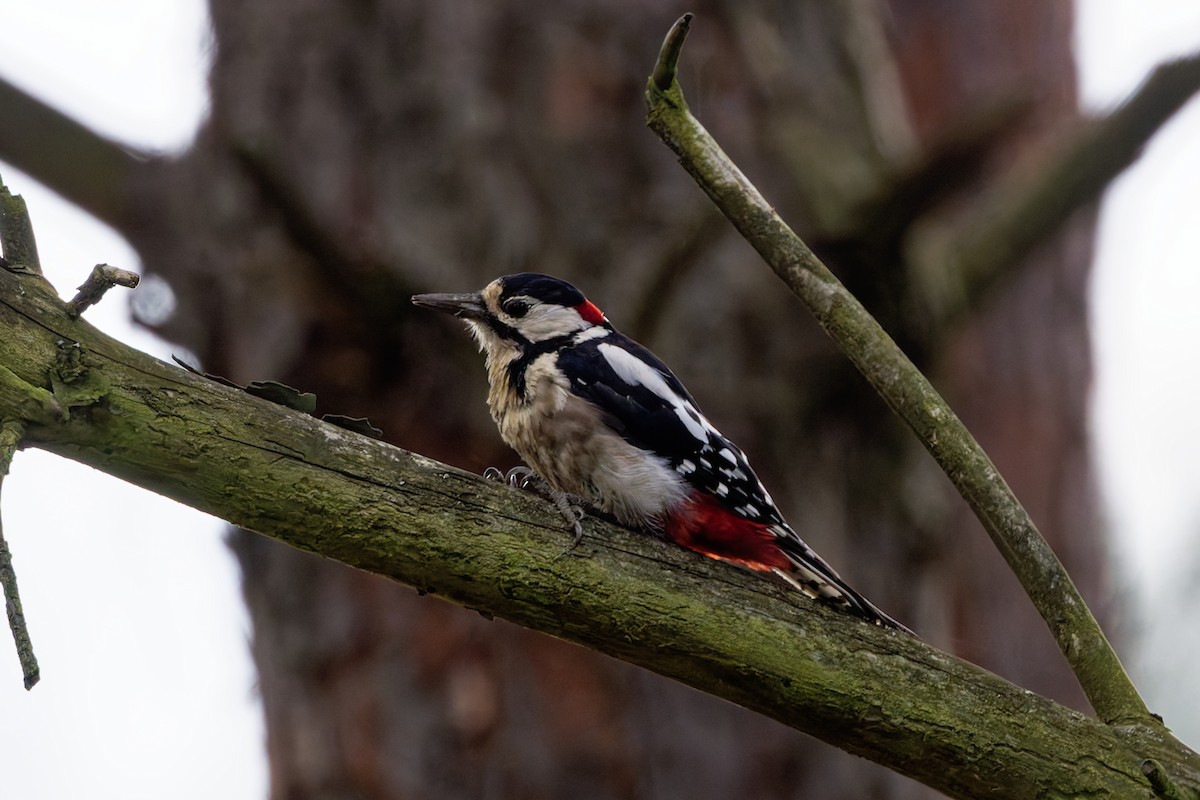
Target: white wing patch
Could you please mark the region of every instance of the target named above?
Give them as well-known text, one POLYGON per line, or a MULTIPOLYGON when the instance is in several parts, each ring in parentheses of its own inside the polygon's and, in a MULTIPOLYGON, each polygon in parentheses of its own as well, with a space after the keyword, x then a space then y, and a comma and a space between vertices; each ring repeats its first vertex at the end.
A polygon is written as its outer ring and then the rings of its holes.
POLYGON ((680 459, 674 466, 675 473, 713 493, 730 504, 735 512, 751 520, 782 523, 782 518, 766 490, 752 473, 744 457, 737 448, 721 435, 688 399, 673 390, 657 370, 618 345, 601 341, 596 344, 596 349, 619 379, 628 384, 644 387, 664 402, 675 414, 699 445, 693 457, 680 459))
POLYGON ((717 433, 688 401, 673 391, 658 372, 633 355, 621 348, 601 341, 596 347, 619 378, 632 385, 641 385, 653 393, 673 408, 675 414, 686 428, 699 442, 707 443, 711 434, 717 433))

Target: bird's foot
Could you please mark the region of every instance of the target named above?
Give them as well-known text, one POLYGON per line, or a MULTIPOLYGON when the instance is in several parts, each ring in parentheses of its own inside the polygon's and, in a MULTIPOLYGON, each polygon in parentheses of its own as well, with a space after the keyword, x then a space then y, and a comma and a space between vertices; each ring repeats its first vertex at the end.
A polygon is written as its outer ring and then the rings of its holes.
POLYGON ((570 494, 555 489, 528 467, 524 466, 516 466, 504 472, 495 467, 487 467, 483 473, 483 478, 503 483, 510 487, 533 492, 551 501, 566 521, 573 534, 572 544, 563 554, 570 553, 576 549, 581 541, 584 533, 582 521, 586 514, 580 499, 570 494))
POLYGON ((582 521, 586 514, 581 504, 572 501, 579 499, 564 492, 554 491, 550 498, 563 516, 574 534, 572 543, 563 554, 573 552, 582 540, 584 531, 582 521))

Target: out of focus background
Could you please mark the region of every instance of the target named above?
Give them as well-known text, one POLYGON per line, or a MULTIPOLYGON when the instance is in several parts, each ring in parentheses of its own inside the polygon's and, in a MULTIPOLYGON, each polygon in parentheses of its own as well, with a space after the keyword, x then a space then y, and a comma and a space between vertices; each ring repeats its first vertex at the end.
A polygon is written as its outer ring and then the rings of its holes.
MULTIPOLYGON (((718 425, 744 446, 790 520, 855 585, 929 641, 1081 710, 1084 702, 1043 625, 947 482, 642 124, 641 88, 667 26, 685 9, 698 13, 683 59, 683 84, 693 109, 765 193, 933 378, 984 444, 1080 584, 1154 708, 1183 740, 1200 745, 1200 691, 1187 670, 1200 654, 1194 627, 1200 562, 1194 369, 1200 242, 1200 103, 1180 110, 1104 195, 1043 212, 1051 229, 1016 252, 981 247, 1006 202, 1018 202, 1095 117, 1109 113, 1161 60, 1200 51, 1200 6, 1189 0, 911 3, 704 3, 676 7, 617 0, 548 3, 388 1, 370 4, 112 1, 0 4, 0 77, 132 150, 154 152, 129 199, 106 204, 69 179, 43 187, 46 164, 87 154, 57 151, 53 135, 27 163, 0 164, 3 181, 28 200, 48 278, 66 295, 101 260, 144 273, 129 303, 115 293, 87 314, 95 325, 159 357, 185 353, 233 380, 275 378, 318 392, 324 411, 371 416, 395 443, 468 468, 512 464, 485 415, 483 370, 465 334, 431 315, 410 314, 409 293, 477 288, 495 275, 529 268, 574 279, 612 318, 670 362, 718 425)), ((667 798, 926 797, 929 791, 757 716, 641 671, 281 547, 88 469, 32 450, 17 455, 1 509, 44 679, 25 694, 14 652, 0 642, 0 773, 11 798, 510 797, 667 798)))

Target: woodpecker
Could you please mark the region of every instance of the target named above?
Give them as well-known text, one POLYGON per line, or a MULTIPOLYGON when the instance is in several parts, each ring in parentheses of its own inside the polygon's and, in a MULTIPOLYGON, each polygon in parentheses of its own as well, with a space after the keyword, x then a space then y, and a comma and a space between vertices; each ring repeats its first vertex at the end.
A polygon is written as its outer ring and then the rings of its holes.
POLYGON ((706 419, 695 400, 669 368, 646 348, 616 330, 601 310, 570 283, 547 275, 523 273, 499 277, 477 293, 415 295, 413 304, 451 314, 465 321, 485 355, 489 384, 488 407, 503 439, 557 493, 577 496, 630 527, 650 532, 683 547, 760 572, 773 573, 809 597, 844 610, 877 625, 910 632, 855 591, 789 527, 741 450, 706 419))

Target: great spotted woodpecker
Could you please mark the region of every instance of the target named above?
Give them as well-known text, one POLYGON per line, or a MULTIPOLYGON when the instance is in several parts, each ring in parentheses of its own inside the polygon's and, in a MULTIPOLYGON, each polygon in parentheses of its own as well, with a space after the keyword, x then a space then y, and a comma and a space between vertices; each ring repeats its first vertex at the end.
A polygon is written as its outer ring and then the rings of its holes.
POLYGON ((628 526, 650 531, 686 548, 758 571, 776 574, 807 595, 882 626, 908 631, 852 588, 788 526, 741 450, 707 420, 688 391, 662 361, 641 345, 617 331, 602 312, 571 284, 543 274, 523 273, 497 278, 479 293, 415 295, 413 304, 453 314, 466 322, 485 355, 490 388, 487 404, 503 438, 554 491, 579 496, 628 526))

